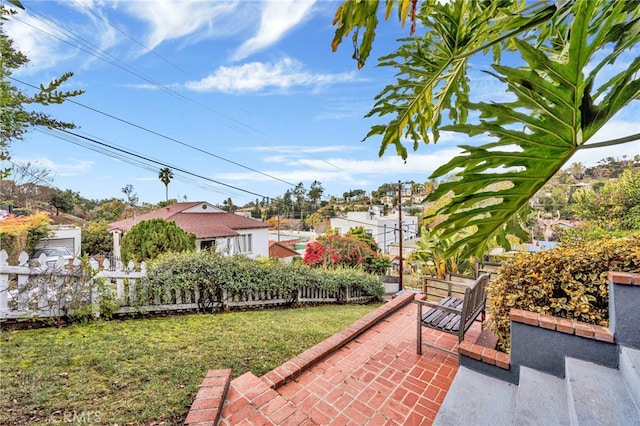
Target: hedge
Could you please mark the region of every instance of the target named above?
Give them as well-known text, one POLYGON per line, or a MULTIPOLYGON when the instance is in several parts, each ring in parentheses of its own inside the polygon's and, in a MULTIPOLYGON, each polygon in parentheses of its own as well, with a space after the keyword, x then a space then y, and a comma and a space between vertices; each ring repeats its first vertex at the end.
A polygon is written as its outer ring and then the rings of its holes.
POLYGON ((198 252, 170 253, 162 255, 148 264, 147 275, 138 288, 148 297, 155 294, 164 295, 172 291, 191 290, 197 288, 200 294, 211 302, 219 299, 223 291, 239 294, 260 291, 287 294, 302 287, 316 288, 334 292, 347 287, 361 289, 368 295, 380 300, 384 290, 378 277, 357 269, 317 269, 300 263, 294 264, 284 264, 270 260, 254 260, 242 255, 224 256, 214 251, 202 251, 198 252))
POLYGON ((498 349, 508 353, 510 349, 510 331, 509 312, 512 307, 608 327, 608 288, 607 275, 609 271, 632 272, 640 272, 640 234, 631 237, 565 244, 555 248, 535 253, 519 253, 504 262, 499 270, 498 277, 488 286, 489 298, 487 311, 492 318, 489 327, 498 337, 498 349))

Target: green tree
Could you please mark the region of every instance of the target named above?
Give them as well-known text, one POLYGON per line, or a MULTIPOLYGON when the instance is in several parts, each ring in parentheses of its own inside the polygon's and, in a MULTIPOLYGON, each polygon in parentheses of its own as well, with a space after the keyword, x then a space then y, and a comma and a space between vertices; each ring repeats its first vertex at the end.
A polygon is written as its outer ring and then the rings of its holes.
POLYGON ((116 199, 112 199, 101 203, 91 214, 97 221, 103 220, 108 223, 116 221, 120 219, 123 215, 126 207, 125 203, 121 200, 116 199))
POLYGON ((177 199, 173 198, 165 201, 160 201, 162 202, 157 203, 156 208, 163 208, 171 205, 177 203, 177 199))
MULTIPOLYGON (((0 5, 0 103, 2 112, 0 116, 0 160, 6 160, 10 158, 10 146, 12 142, 21 140, 31 127, 38 126, 60 129, 67 129, 74 128, 75 124, 56 120, 48 115, 38 111, 31 111, 26 109, 26 105, 36 105, 45 106, 53 104, 61 104, 68 98, 80 95, 84 91, 60 91, 59 89, 73 74, 68 72, 46 85, 41 85, 35 94, 29 95, 18 89, 12 83, 12 73, 29 63, 26 55, 14 49, 12 40, 4 33, 4 22, 17 12, 4 5, 0 5)), ((0 170, 0 178, 4 178, 10 171, 7 170, 0 170)), ((19 1, 10 1, 14 6, 23 8, 19 1)))
POLYGON ((310 228, 315 230, 316 227, 326 221, 326 219, 321 213, 315 212, 317 213, 313 213, 305 218, 305 224, 310 228))
POLYGON ((629 168, 617 179, 605 183, 597 192, 591 187, 580 188, 573 193, 571 211, 576 218, 586 221, 591 225, 610 230, 640 230, 640 173, 634 173, 629 168))
MULTIPOLYGON (((437 142, 441 129, 470 135, 490 135, 494 140, 479 146, 463 146, 464 153, 435 170, 430 178, 440 178, 456 172, 456 178, 440 184, 427 200, 436 200, 446 194, 452 194, 452 201, 438 212, 447 216, 438 226, 442 238, 461 237, 448 248, 448 254, 460 250, 479 255, 495 240, 509 248, 508 233, 527 238, 519 224, 519 214, 529 201, 579 150, 616 144, 640 139, 640 134, 596 143, 590 139, 617 113, 640 96, 640 57, 632 55, 640 40, 640 3, 633 1, 543 1, 532 3, 521 1, 423 0, 418 11, 414 0, 385 1, 387 18, 396 6, 402 23, 410 16, 413 31, 420 22, 425 31, 403 40, 395 52, 382 58, 380 65, 396 68, 397 81, 384 87, 368 116, 391 116, 386 124, 374 124, 366 137, 381 136, 380 156, 392 145, 402 158, 408 157, 403 140, 411 140, 415 151, 421 142, 437 142), (471 102, 468 69, 472 60, 488 52, 493 54, 493 65, 485 73, 504 85, 511 96, 509 101, 471 102), (508 66, 501 55, 506 52, 511 64, 518 57, 522 66, 508 66), (474 125, 466 122, 471 110, 476 118, 474 125), (497 189, 496 184, 507 182, 507 186, 497 189), (465 229, 477 229, 473 232, 460 233, 465 229), (451 123, 443 124, 443 117, 451 123)), ((332 45, 335 51, 343 38, 353 31, 354 57, 362 68, 371 50, 377 24, 378 1, 344 1, 337 10, 334 22, 336 29, 332 45)))
POLYGON ((127 262, 130 260, 137 262, 154 259, 162 253, 191 251, 195 251, 195 235, 191 233, 187 233, 173 222, 158 218, 144 221, 142 221, 131 228, 122 238, 121 253, 123 261, 127 262))
POLYGON ((300 210, 303 208, 307 191, 302 182, 301 182, 296 185, 292 191, 292 193, 295 198, 295 200, 296 204, 300 210))
POLYGON ((421 239, 416 241, 417 248, 410 254, 409 261, 418 263, 422 271, 440 279, 446 279, 448 274, 468 272, 471 266, 469 261, 455 254, 447 254, 448 249, 453 240, 441 239, 437 232, 424 227, 421 232, 421 239))
POLYGON ((107 230, 107 221, 100 221, 91 223, 82 229, 81 237, 82 241, 81 247, 83 255, 89 255, 89 256, 108 253, 112 251, 113 245, 113 239, 112 234, 107 230))
POLYGON ((324 192, 324 189, 319 181, 315 180, 311 184, 310 188, 307 194, 310 202, 314 207, 318 206, 324 192))
POLYGON ((380 252, 379 246, 377 244, 374 239, 371 235, 367 234, 363 226, 358 226, 348 230, 346 234, 358 240, 366 243, 370 248, 376 252, 380 252))
POLYGON ((127 184, 125 187, 121 188, 121 193, 122 191, 125 195, 126 199, 125 200, 126 205, 129 206, 133 207, 137 205, 139 200, 138 194, 134 192, 134 188, 132 184, 127 184))
POLYGON ((64 191, 58 190, 52 197, 50 201, 51 205, 56 208, 56 215, 59 215, 59 212, 68 213, 73 211, 75 205, 79 198, 79 193, 73 191, 68 189, 64 191))
POLYGON ((586 168, 583 163, 579 162, 575 162, 570 165, 568 172, 577 180, 582 180, 584 177, 586 170, 586 168))
POLYGON ((168 201, 168 186, 171 180, 174 176, 172 171, 170 168, 166 167, 161 169, 160 169, 158 177, 161 182, 165 185, 166 195, 165 201, 168 201))
POLYGON ((227 198, 229 199, 224 200, 222 209, 228 212, 230 212, 232 213, 236 211, 238 207, 233 202, 231 198, 227 198))

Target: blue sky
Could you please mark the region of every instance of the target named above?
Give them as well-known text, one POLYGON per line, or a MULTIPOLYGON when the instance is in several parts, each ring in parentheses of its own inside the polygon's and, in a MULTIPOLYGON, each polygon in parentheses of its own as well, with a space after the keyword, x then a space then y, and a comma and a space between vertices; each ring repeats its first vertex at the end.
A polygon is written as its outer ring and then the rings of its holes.
MULTIPOLYGON (((379 139, 373 138, 361 142, 371 126, 382 122, 377 118, 363 119, 373 105, 373 97, 393 81, 393 70, 376 67, 376 58, 395 50, 396 40, 410 32, 393 19, 379 27, 373 51, 365 68, 357 71, 349 39, 334 54, 331 49, 334 27, 330 24, 339 2, 325 1, 114 1, 90 0, 36 1, 22 0, 26 9, 4 25, 6 31, 31 62, 13 77, 34 85, 47 82, 70 70, 75 74, 63 89, 83 89, 87 93, 63 105, 49 107, 47 113, 80 126, 74 132, 122 150, 102 152, 106 147, 84 139, 63 137, 45 130, 32 130, 23 141, 12 144, 13 162, 50 167, 54 176, 53 187, 75 190, 88 199, 123 198, 122 187, 132 184, 141 201, 154 203, 164 200, 166 190, 157 177, 161 165, 140 159, 146 157, 173 168, 175 176, 169 187, 169 196, 180 200, 221 202, 230 197, 237 206, 261 197, 277 197, 301 181, 307 189, 315 179, 322 183, 326 195, 340 196, 350 189, 375 190, 380 184, 402 180, 425 182, 432 171, 458 153, 457 145, 470 143, 464 136, 444 133, 437 145, 422 145, 417 152, 411 152, 406 163, 391 151, 378 158, 379 139)), ((604 140, 640 132, 638 101, 616 116, 594 140, 604 140)), ((573 160, 592 165, 604 157, 640 154, 640 142, 579 153, 573 160)), ((478 98, 498 98, 504 90, 475 70, 470 85, 478 98)), ((16 83, 17 87, 30 93, 30 88, 16 83)))

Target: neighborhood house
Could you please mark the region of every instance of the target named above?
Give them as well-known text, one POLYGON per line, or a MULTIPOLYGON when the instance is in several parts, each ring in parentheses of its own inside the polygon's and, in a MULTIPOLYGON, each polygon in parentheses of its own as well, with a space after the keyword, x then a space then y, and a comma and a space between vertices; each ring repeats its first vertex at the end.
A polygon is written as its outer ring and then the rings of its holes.
MULTIPOLYGON (((362 227, 367 235, 373 238, 384 254, 391 254, 391 244, 398 244, 400 239, 399 226, 399 218, 397 212, 390 215, 383 215, 383 210, 375 206, 364 212, 347 212, 345 217, 330 218, 330 226, 341 235, 345 235, 351 228, 362 227)), ((416 216, 402 214, 402 224, 403 240, 412 239, 418 235, 419 231, 419 218, 416 216)))
POLYGON ((138 223, 142 221, 160 218, 172 222, 187 232, 195 234, 196 238, 196 250, 209 249, 215 248, 229 254, 243 254, 253 258, 260 256, 269 257, 269 240, 268 225, 260 221, 224 211, 207 202, 200 201, 175 203, 169 206, 135 217, 125 219, 109 224, 108 229, 113 235, 114 255, 120 258, 120 252, 122 236, 138 223))

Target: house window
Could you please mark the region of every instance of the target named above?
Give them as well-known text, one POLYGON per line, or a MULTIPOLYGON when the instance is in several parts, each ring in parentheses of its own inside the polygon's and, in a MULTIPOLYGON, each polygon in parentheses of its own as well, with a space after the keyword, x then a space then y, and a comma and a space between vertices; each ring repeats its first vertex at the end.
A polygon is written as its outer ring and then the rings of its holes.
POLYGON ((216 244, 215 241, 216 240, 204 240, 206 241, 201 241, 200 246, 201 250, 211 249, 215 249, 216 244))
POLYGON ((239 235, 237 238, 237 251, 241 253, 247 253, 252 252, 252 236, 253 235, 250 234, 246 235, 239 235))
POLYGON ((365 233, 367 236, 372 238, 373 236, 373 231, 371 229, 367 229, 366 228, 365 233))

